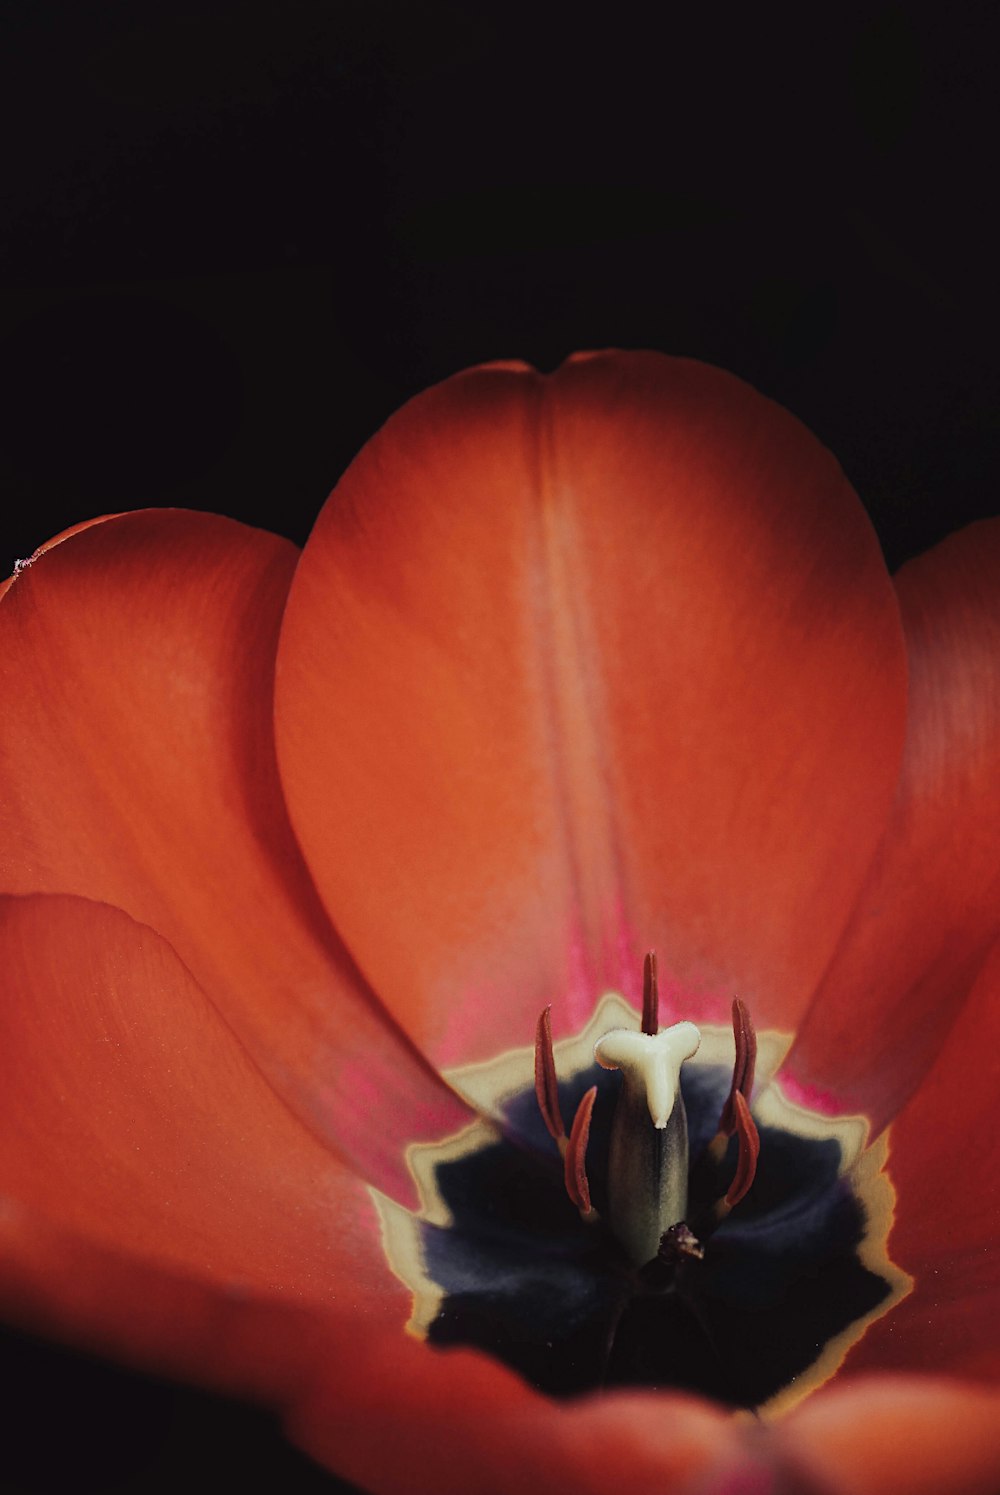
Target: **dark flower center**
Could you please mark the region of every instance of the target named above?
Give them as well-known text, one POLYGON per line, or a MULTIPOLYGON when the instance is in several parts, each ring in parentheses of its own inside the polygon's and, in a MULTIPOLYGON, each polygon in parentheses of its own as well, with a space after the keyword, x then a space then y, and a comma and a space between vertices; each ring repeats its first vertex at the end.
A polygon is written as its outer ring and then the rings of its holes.
MULTIPOLYGON (((557 1081, 547 1109, 529 1083, 502 1096, 503 1128, 471 1143, 426 1150, 420 1185, 431 1206, 400 1230, 398 1206, 385 1236, 394 1270, 415 1290, 414 1326, 433 1343, 470 1345, 499 1358, 549 1395, 566 1395, 609 1386, 676 1387, 738 1407, 778 1410, 828 1378, 865 1327, 908 1291, 910 1281, 890 1263, 885 1247, 894 1195, 883 1169, 885 1146, 851 1145, 852 1130, 782 1100, 778 1092, 754 1104, 759 1147, 749 1185, 733 1208, 734 1181, 746 1183, 747 1134, 737 1125, 720 1139, 720 1117, 732 1120, 742 1061, 737 1024, 736 1065, 694 1059, 679 1070, 678 1115, 686 1116, 684 1218, 656 1228, 648 1262, 621 1221, 622 1098, 629 1079, 595 1063, 557 1081), (575 1117, 583 1101, 586 1115, 585 1198, 579 1198, 580 1161, 576 1126, 557 1151, 551 1111, 575 1117)), ((669 1129, 648 1128, 661 1150, 669 1129)))

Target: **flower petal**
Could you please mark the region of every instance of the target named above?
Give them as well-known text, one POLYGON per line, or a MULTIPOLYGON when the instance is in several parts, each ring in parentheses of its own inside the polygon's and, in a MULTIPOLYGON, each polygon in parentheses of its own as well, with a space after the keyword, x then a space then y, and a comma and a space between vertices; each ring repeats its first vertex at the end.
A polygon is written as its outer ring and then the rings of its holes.
POLYGON ((1000 520, 972 525, 901 570, 897 582, 910 660, 909 727, 899 790, 888 830, 856 912, 826 974, 787 1063, 797 1082, 835 1092, 839 1108, 868 1113, 877 1129, 895 1114, 935 1055, 1000 928, 1000 590, 1000 520))
POLYGON ((549 379, 509 367, 475 370, 427 392, 395 416, 354 462, 322 513, 296 574, 279 646, 276 724, 280 766, 293 821, 322 896, 367 977, 435 1062, 478 1059, 530 1038, 539 1009, 551 1000, 556 1033, 580 1025, 609 985, 638 999, 643 951, 657 946, 664 992, 692 1016, 727 1017, 734 987, 750 1002, 759 1022, 792 1025, 828 959, 876 844, 895 782, 903 730, 903 656, 896 604, 870 527, 834 460, 792 417, 719 370, 649 353, 576 358, 549 379))
POLYGON ((624 1467, 634 1474, 639 1488, 655 1488, 666 1478, 677 1495, 699 1483, 703 1471, 742 1454, 729 1414, 691 1398, 642 1394, 556 1406, 505 1368, 472 1352, 439 1352, 378 1321, 378 1304, 366 1319, 352 1300, 349 1313, 223 1289, 70 1237, 18 1207, 0 1210, 0 1308, 5 1318, 139 1367, 284 1407, 289 1434, 323 1465, 377 1492, 438 1495, 505 1495, 512 1489, 538 1488, 550 1495, 605 1495, 624 1467))
POLYGON ((996 1055, 1000 1042, 1000 946, 998 942, 933 1065, 890 1131, 888 1170, 898 1196, 889 1248, 893 1261, 914 1276, 914 1291, 884 1318, 873 1324, 847 1360, 848 1368, 907 1369, 929 1367, 946 1374, 1000 1378, 1000 1198, 1000 1133, 996 1121, 996 1055))
POLYGON ((397 1142, 448 1132, 467 1114, 410 1049, 363 985, 327 923, 288 826, 273 758, 271 699, 277 631, 297 553, 287 542, 216 516, 168 510, 112 517, 59 538, 16 577, 0 604, 0 669, 5 705, 0 727, 2 887, 7 892, 73 893, 115 904, 164 934, 282 1093, 309 1123, 385 1186, 405 1189, 397 1142), (370 1121, 378 1106, 398 1119, 398 1131, 370 1121))
POLYGON ((993 1495, 1000 1463, 996 1424, 1000 1401, 994 1393, 941 1379, 880 1377, 822 1392, 776 1424, 745 1422, 697 1398, 673 1394, 634 1392, 594 1395, 569 1403, 548 1403, 499 1366, 467 1351, 432 1352, 410 1341, 401 1346, 376 1332, 365 1337, 353 1368, 337 1364, 294 1409, 287 1426, 292 1437, 322 1463, 380 1495, 503 1495, 534 1488, 552 1495, 600 1495, 617 1488, 671 1491, 671 1495, 889 1495, 993 1495))
POLYGON ((778 1487, 783 1491, 828 1491, 832 1495, 995 1495, 1000 1485, 1000 1398, 995 1391, 927 1377, 862 1378, 814 1397, 774 1429, 773 1436, 783 1448, 790 1478, 778 1487))
POLYGON ((0 1313, 5 1321, 146 1371, 275 1405, 291 1403, 309 1381, 316 1365, 335 1353, 347 1353, 352 1340, 369 1331, 385 1305, 369 1295, 353 1300, 350 1318, 318 1312, 316 1305, 219 1283, 129 1255, 70 1233, 7 1199, 0 1206, 0 1313))
POLYGON ((304 1301, 333 1302, 341 1293, 393 1300, 402 1315, 405 1298, 385 1267, 375 1209, 365 1186, 286 1109, 165 941, 118 910, 74 897, 0 898, 0 965, 4 969, 5 997, 0 1014, 0 1192, 31 1213, 95 1244, 215 1282, 237 1292, 247 1288, 304 1301))
POLYGON ((611 1489, 666 1490, 676 1495, 715 1488, 704 1475, 738 1450, 737 1424, 722 1409, 688 1396, 644 1393, 585 1398, 573 1403, 555 1403, 536 1393, 510 1371, 480 1355, 464 1350, 439 1351, 416 1342, 373 1333, 360 1340, 349 1362, 331 1363, 327 1377, 294 1410, 287 1429, 295 1441, 321 1462, 378 1495, 507 1495, 513 1491, 540 1490, 549 1495, 604 1495, 611 1489))
POLYGON ((667 1476, 679 1494, 722 1454, 739 1452, 729 1414, 692 1398, 644 1394, 556 1406, 499 1364, 472 1352, 434 1350, 379 1320, 379 1305, 352 1303, 348 1312, 232 1292, 67 1236, 21 1208, 0 1209, 0 1308, 5 1318, 139 1367, 286 1408, 289 1434, 325 1466, 376 1491, 469 1495, 529 1488, 604 1495, 622 1467, 634 1472, 640 1488, 654 1488, 667 1476))

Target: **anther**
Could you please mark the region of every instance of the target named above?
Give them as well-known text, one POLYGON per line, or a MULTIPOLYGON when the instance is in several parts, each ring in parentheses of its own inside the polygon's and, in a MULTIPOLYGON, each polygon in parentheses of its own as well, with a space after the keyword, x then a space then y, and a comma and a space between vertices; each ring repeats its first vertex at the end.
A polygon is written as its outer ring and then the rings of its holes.
POLYGON ((566 1133, 560 1107, 551 1028, 551 1006, 547 1006, 540 1014, 536 1028, 534 1064, 536 1098, 543 1119, 550 1134, 560 1147, 560 1152, 565 1155, 567 1144, 566 1133))
POLYGON ((706 1151, 713 1162, 720 1163, 725 1153, 727 1140, 737 1131, 736 1111, 736 1096, 740 1094, 749 1102, 754 1080, 757 1049, 756 1033, 748 1007, 738 996, 732 1002, 732 1019, 735 1049, 735 1058, 730 1091, 721 1111, 717 1133, 706 1151))
POLYGON ((597 1089, 596 1085, 590 1088, 581 1099, 574 1118, 565 1154, 565 1168, 564 1173, 566 1189, 571 1200, 586 1220, 596 1219, 596 1212, 592 1208, 588 1177, 586 1171, 586 1154, 589 1138, 591 1120, 597 1089))
POLYGON ((651 951, 645 956, 643 970, 643 1005, 641 1030, 644 1034, 655 1036, 659 1030, 657 964, 655 952, 651 951))
POLYGON ((749 1010, 744 1002, 738 996, 732 1003, 732 1017, 736 1055, 730 1093, 720 1115, 719 1130, 728 1137, 732 1136, 737 1126, 735 1115, 735 1096, 740 1092, 746 1100, 750 1100, 754 1078, 757 1049, 756 1033, 749 1010))
POLYGON ((754 1181, 760 1149, 759 1133, 742 1092, 737 1090, 734 1094, 735 1131, 738 1137, 739 1151, 735 1176, 725 1196, 715 1205, 714 1214, 717 1221, 721 1221, 746 1195, 754 1181))

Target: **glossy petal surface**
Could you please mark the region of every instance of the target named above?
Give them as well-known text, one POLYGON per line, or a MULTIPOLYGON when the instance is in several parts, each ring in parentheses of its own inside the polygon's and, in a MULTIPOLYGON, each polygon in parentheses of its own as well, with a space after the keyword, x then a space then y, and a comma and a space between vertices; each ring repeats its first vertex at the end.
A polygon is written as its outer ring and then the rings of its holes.
POLYGON ((903 568, 897 581, 910 661, 910 699, 907 741, 899 789, 890 824, 856 912, 822 984, 789 1058, 790 1073, 835 1095, 840 1109, 865 1111, 877 1128, 893 1117, 935 1055, 1000 927, 1000 521, 971 526, 903 568))
POLYGON ((328 925, 289 829, 274 764, 271 710, 275 641, 297 552, 287 542, 215 516, 170 510, 115 517, 71 533, 46 549, 15 580, 0 603, 0 671, 5 703, 0 729, 0 770, 5 788, 0 816, 0 886, 4 891, 73 893, 118 905, 165 936, 279 1089, 317 1131, 386 1187, 400 1186, 397 1138, 439 1133, 465 1116, 454 1097, 415 1057, 365 988, 328 925), (396 1130, 367 1123, 380 1107, 392 1110, 396 1130))
POLYGON ((488 1056, 531 1037, 539 1009, 551 1000, 556 1034, 583 1023, 601 991, 616 986, 637 999, 643 951, 657 947, 666 1007, 680 995, 685 1015, 725 1017, 737 988, 763 1024, 793 1024, 827 961, 879 836, 897 771, 903 726, 903 662, 896 604, 868 523, 835 462, 792 418, 731 377, 701 365, 644 353, 577 358, 548 379, 508 366, 461 375, 410 403, 361 453, 324 509, 296 575, 282 632, 277 681, 277 742, 290 813, 321 893, 363 970, 423 1049, 440 1063, 488 1056))
POLYGON ((74 898, 34 897, 0 899, 0 963, 4 971, 5 999, 0 1017, 0 1192, 30 1213, 94 1244, 240 1291, 247 1289, 300 1302, 332 1303, 346 1292, 362 1314, 384 1299, 398 1308, 404 1297, 385 1268, 374 1209, 365 1187, 283 1104, 167 944, 118 910, 74 898))

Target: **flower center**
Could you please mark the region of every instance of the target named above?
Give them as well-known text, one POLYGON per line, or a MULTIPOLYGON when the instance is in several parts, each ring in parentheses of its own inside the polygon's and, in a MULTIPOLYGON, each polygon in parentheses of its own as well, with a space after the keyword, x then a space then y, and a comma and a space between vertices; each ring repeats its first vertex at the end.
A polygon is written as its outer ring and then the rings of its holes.
MULTIPOLYGON (((909 1290, 910 1280, 889 1261, 886 1246, 894 1196, 886 1172, 885 1138, 868 1147, 864 1118, 823 1118, 789 1101, 769 1074, 754 1096, 757 1040, 747 1007, 734 1001, 728 1063, 724 1030, 659 1024, 655 957, 645 962, 642 1028, 620 998, 606 998, 580 1038, 553 1046, 548 1008, 539 1018, 535 1046, 450 1078, 504 1118, 499 1129, 482 1123, 440 1144, 410 1148, 408 1157, 424 1206, 413 1214, 378 1194, 386 1252, 393 1269, 415 1294, 411 1330, 437 1343, 468 1343, 504 1360, 543 1390, 560 1395, 615 1384, 684 1388, 746 1408, 780 1411, 830 1376, 866 1327, 909 1290)), ((761 1038, 769 1067, 786 1042, 769 1033, 761 1038)))
MULTIPOLYGON (((682 1256, 703 1256, 697 1237, 688 1226, 689 1147, 686 1112, 680 1084, 681 1065, 697 1053, 702 1035, 690 1021, 660 1029, 655 952, 648 953, 644 965, 642 1030, 613 1029, 597 1040, 593 1056, 602 1068, 622 1071, 623 1081, 614 1112, 607 1177, 609 1226, 636 1267, 666 1259, 677 1264, 682 1256)), ((719 1162, 729 1136, 739 1136, 738 1173, 726 1193, 698 1214, 701 1233, 713 1227, 746 1194, 754 1178, 760 1141, 746 1101, 753 1084, 757 1038, 746 1006, 737 998, 732 1005, 736 1054, 732 1082, 708 1156, 719 1162)), ((585 1094, 567 1139, 560 1109, 549 1008, 542 1012, 536 1031, 535 1090, 542 1118, 566 1160, 565 1179, 568 1195, 588 1221, 598 1217, 592 1206, 585 1159, 596 1087, 585 1094)))

